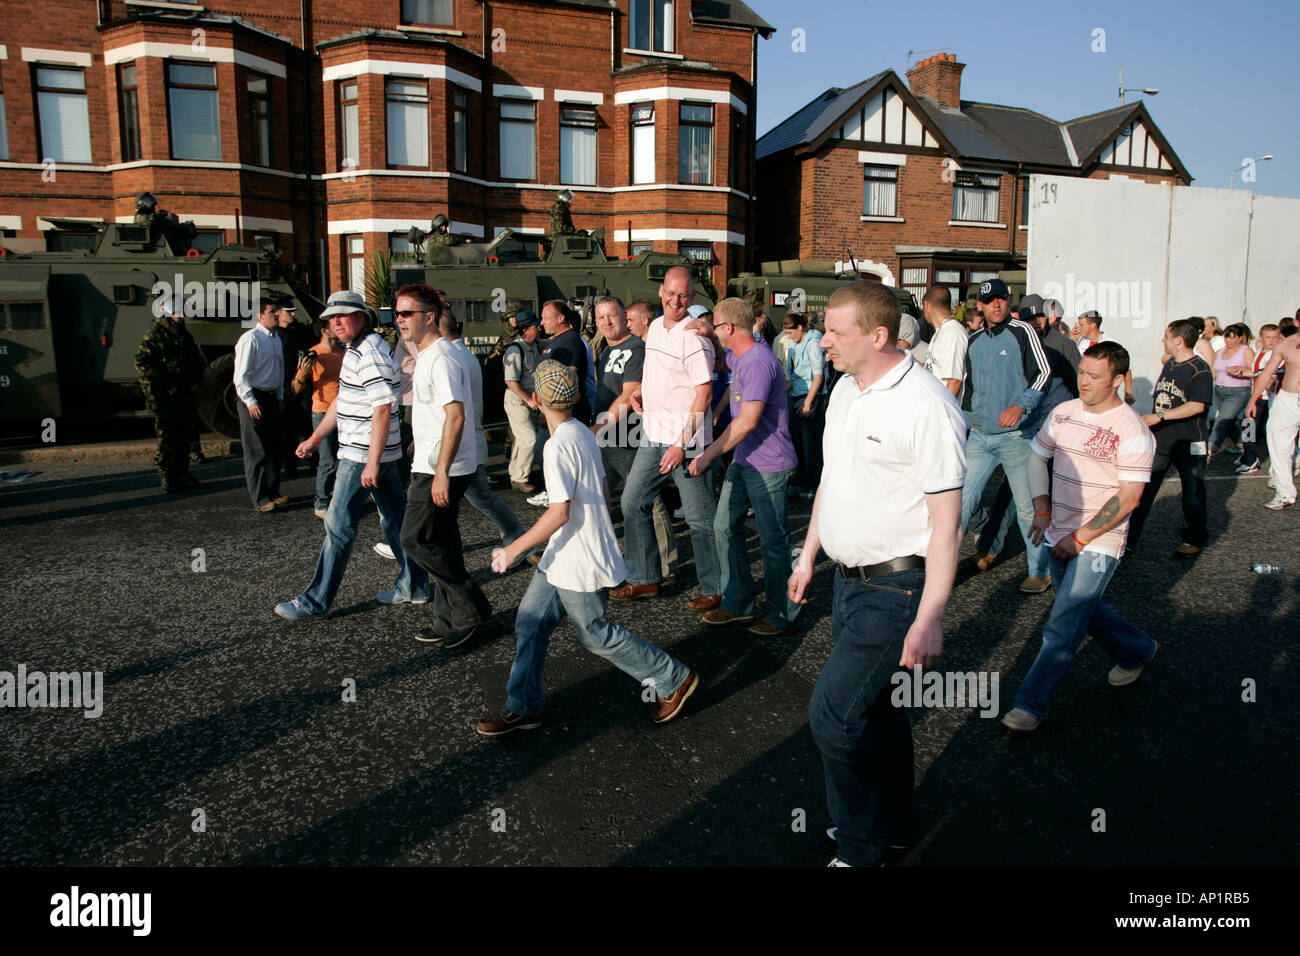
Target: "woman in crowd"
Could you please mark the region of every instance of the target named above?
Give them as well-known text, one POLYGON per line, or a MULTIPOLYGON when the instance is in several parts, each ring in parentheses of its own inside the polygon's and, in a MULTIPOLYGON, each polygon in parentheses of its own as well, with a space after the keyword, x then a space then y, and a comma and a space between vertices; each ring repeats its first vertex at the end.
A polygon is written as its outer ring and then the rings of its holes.
MULTIPOLYGON (((1238 420, 1243 412, 1251 394, 1252 380, 1251 370, 1255 356, 1249 345, 1251 338, 1250 330, 1244 324, 1234 323, 1224 330, 1224 345, 1216 353, 1213 367, 1215 375, 1214 393, 1218 415, 1210 441, 1211 455, 1224 451, 1231 440, 1235 448, 1240 436, 1238 420)), ((1207 317, 1207 333, 1212 320, 1207 317)))
POLYGON ((1225 334, 1221 332, 1217 317, 1209 316, 1204 319, 1204 328, 1201 336, 1209 343, 1211 349, 1216 355, 1225 346, 1225 334))

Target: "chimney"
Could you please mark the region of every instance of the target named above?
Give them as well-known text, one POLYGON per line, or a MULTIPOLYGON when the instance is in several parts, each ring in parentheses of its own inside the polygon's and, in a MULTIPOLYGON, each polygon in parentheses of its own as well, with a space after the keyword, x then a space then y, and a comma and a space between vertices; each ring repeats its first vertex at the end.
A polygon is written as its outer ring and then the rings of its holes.
POLYGON ((939 53, 918 62, 906 75, 913 95, 927 95, 945 108, 960 109, 960 78, 966 64, 957 63, 955 55, 939 53))

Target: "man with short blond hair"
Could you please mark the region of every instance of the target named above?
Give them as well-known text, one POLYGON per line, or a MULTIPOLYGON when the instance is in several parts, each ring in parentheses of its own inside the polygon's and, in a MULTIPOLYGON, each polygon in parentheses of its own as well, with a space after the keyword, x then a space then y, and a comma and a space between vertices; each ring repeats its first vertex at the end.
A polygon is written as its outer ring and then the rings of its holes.
POLYGON ((823 348, 842 375, 831 395, 824 435, 824 466, 803 549, 788 583, 789 599, 804 604, 820 549, 836 563, 831 619, 832 649, 808 705, 811 730, 823 759, 828 807, 836 828, 837 856, 830 865, 873 866, 882 864, 888 846, 910 840, 914 753, 909 712, 891 705, 892 678, 898 668, 931 667, 943 652, 942 616, 953 584, 961 535, 960 514, 965 467, 964 424, 955 399, 942 383, 896 346, 900 307, 889 288, 859 280, 836 291, 828 301, 823 348))

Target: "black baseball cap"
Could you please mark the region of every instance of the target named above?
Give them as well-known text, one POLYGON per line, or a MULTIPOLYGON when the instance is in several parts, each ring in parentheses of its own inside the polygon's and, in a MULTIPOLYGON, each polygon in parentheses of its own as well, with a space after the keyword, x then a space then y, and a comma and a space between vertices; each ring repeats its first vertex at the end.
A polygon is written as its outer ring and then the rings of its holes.
POLYGON ((515 314, 515 325, 518 330, 522 330, 528 327, 540 325, 540 321, 537 315, 531 309, 524 309, 515 314))
POLYGON ((995 278, 986 281, 980 286, 978 300, 983 303, 988 303, 998 298, 1009 299, 1009 290, 1006 284, 1003 280, 995 278))
POLYGON ((1028 321, 1045 314, 1042 297, 1036 294, 1028 294, 1023 298, 1019 304, 1019 318, 1023 320, 1028 321))

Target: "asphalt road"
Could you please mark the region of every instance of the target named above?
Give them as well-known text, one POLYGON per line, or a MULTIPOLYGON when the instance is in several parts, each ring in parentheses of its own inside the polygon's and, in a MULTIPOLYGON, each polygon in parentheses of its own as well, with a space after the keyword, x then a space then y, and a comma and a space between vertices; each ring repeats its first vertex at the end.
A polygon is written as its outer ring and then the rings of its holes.
MULTIPOLYGON (((706 683, 679 720, 654 728, 634 681, 580 649, 567 623, 556 633, 546 668, 547 725, 491 741, 475 734, 476 719, 501 707, 513 650, 512 618, 532 571, 491 574, 492 526, 467 505, 461 514, 467 561, 497 610, 498 634, 453 652, 412 641, 427 608, 380 606, 373 596, 391 585, 395 567, 369 550, 380 532, 370 508, 332 616, 292 625, 271 612, 309 582, 323 532, 311 509, 311 477, 286 483, 292 509, 263 517, 250 508, 237 458, 195 467, 205 486, 181 498, 163 496, 150 467, 130 461, 33 466, 35 478, 0 487, 1 671, 103 671, 103 714, 94 720, 67 709, 0 709, 0 864, 278 864, 823 865, 824 781, 806 717, 809 694, 829 651, 829 572, 823 564, 800 630, 777 640, 703 627, 686 607, 692 569, 662 599, 611 606, 611 617, 700 670, 706 683), (194 549, 202 549, 206 571, 194 571, 194 549), (343 701, 346 681, 355 681, 355 702, 343 701)), ((1300 634, 1300 511, 1269 513, 1264 475, 1236 478, 1225 459, 1210 468, 1211 546, 1193 562, 1172 557, 1180 522, 1176 475, 1166 480, 1137 557, 1122 566, 1108 592, 1109 602, 1162 642, 1161 656, 1132 687, 1109 688, 1105 654, 1086 643, 1038 732, 1017 738, 973 707, 914 711, 917 799, 923 833, 904 865, 1293 864, 1297 846, 1296 639, 1300 634), (1281 576, 1256 576, 1249 565, 1260 560, 1283 564, 1281 576), (1243 701, 1243 681, 1253 682, 1255 701, 1243 701)), ((982 575, 964 561, 946 617, 944 670, 998 672, 1004 713, 1035 654, 1051 596, 1020 596, 1023 556, 1016 552, 982 575)), ((504 496, 525 520, 539 513, 511 491, 504 496)), ((791 521, 801 536, 810 505, 796 502, 791 521)), ((677 522, 684 559, 690 538, 677 522)))

